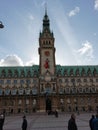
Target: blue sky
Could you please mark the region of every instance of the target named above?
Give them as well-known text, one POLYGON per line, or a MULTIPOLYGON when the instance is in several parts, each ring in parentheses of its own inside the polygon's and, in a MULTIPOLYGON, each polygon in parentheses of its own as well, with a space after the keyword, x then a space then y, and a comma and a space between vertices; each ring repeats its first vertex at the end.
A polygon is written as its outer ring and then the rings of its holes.
POLYGON ((2 29, 0 29, 0 66, 11 66, 26 65, 39 64, 39 57, 38 53, 39 41, 39 33, 41 29, 42 31, 42 22, 45 12, 45 3, 47 3, 47 11, 50 21, 50 27, 54 34, 55 39, 56 57, 56 64, 67 65, 98 65, 98 58, 97 60, 98 54, 98 0, 84 0, 86 1, 80 0, 0 0, 0 21, 2 21, 5 27, 2 29))

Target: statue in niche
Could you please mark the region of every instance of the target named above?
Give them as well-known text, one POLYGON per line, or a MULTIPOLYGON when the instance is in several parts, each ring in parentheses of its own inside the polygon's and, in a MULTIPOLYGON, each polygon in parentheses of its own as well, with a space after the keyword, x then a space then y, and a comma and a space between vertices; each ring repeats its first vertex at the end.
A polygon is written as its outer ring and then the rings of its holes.
POLYGON ((37 103, 35 98, 34 100, 33 98, 33 112, 36 112, 36 103, 37 103))
POLYGON ((64 100, 62 99, 60 99, 61 106, 62 105, 64 104, 64 100))
POLYGON ((64 109, 64 99, 60 99, 61 110, 63 113, 64 109))
POLYGON ((41 92, 45 91, 44 90, 43 85, 41 88, 41 92))
POLYGON ((53 91, 55 91, 55 86, 53 86, 53 91))
POLYGON ((47 70, 49 67, 49 61, 50 60, 46 59, 44 66, 47 70))

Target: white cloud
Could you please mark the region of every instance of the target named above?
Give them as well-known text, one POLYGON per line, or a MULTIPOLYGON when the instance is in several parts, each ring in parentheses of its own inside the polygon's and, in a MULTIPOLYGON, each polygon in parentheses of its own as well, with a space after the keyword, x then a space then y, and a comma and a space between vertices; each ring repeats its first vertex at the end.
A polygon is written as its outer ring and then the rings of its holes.
POLYGON ((80 8, 79 7, 75 7, 75 9, 70 11, 68 14, 69 17, 75 16, 78 12, 79 14, 80 8))
POLYGON ((0 66, 23 66, 23 62, 20 57, 19 57, 16 55, 7 55, 5 59, 1 59, 0 62, 0 66))
POLYGON ((27 62, 26 61, 26 66, 30 66, 34 65, 34 61, 32 60, 27 62))
POLYGON ((94 6, 95 10, 98 10, 98 0, 95 0, 95 5, 94 6))
POLYGON ((34 65, 34 61, 32 60, 25 63, 23 63, 23 62, 20 57, 19 57, 16 55, 7 55, 5 58, 0 60, 0 66, 30 66, 34 65))
POLYGON ((82 55, 86 54, 90 54, 88 53, 92 54, 93 49, 92 51, 92 46, 90 42, 87 41, 81 45, 84 46, 77 51, 82 55))
POLYGON ((90 60, 91 62, 93 58, 94 60, 93 52, 93 48, 92 44, 88 41, 86 41, 81 45, 83 46, 79 49, 75 51, 76 53, 77 60, 79 64, 87 64, 88 63, 89 65, 90 60))

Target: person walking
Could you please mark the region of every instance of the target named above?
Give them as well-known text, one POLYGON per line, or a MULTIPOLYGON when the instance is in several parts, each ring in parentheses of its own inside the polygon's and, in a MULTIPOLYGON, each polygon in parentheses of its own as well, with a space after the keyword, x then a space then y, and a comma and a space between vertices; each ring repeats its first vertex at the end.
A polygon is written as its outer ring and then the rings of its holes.
POLYGON ((2 113, 0 116, 0 130, 3 130, 3 128, 5 117, 2 113))
POLYGON ((93 127, 92 123, 94 118, 96 117, 93 115, 92 115, 91 119, 89 121, 89 125, 91 130, 94 130, 93 127))
POLYGON ((56 109, 54 113, 55 117, 58 117, 58 111, 56 109))
POLYGON ((73 114, 72 113, 71 117, 68 122, 68 130, 78 130, 75 119, 76 119, 75 115, 73 114))
POLYGON ((23 130, 27 130, 27 121, 26 116, 23 116, 22 129, 23 130))
POLYGON ((93 130, 98 130, 98 114, 95 116, 97 117, 92 120, 92 124, 93 130))
POLYGON ((2 130, 2 119, 0 114, 0 130, 2 130))

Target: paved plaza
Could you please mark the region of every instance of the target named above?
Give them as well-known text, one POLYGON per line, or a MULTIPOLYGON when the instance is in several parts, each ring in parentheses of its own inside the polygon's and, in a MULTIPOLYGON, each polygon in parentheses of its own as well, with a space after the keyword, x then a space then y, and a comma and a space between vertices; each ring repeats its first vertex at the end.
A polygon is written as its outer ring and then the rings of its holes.
MULTIPOLYGON (((26 130, 68 130, 67 128, 69 117, 70 119, 70 114, 62 113, 60 113, 58 118, 57 118, 53 115, 48 115, 44 113, 35 113, 31 115, 27 115, 26 118, 27 116, 28 125, 28 129, 26 130)), ((4 130, 21 130, 22 119, 22 115, 17 115, 15 116, 6 116, 4 125, 3 129, 4 127, 4 130)), ((89 125, 89 120, 91 117, 92 113, 83 113, 79 115, 76 114, 76 121, 78 128, 78 130, 90 130, 89 125)))

